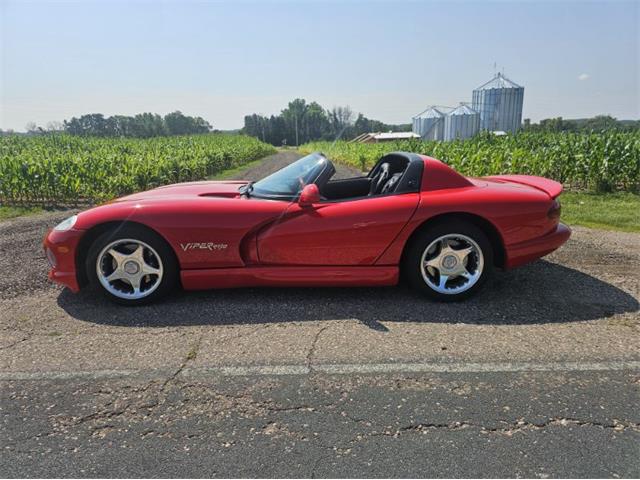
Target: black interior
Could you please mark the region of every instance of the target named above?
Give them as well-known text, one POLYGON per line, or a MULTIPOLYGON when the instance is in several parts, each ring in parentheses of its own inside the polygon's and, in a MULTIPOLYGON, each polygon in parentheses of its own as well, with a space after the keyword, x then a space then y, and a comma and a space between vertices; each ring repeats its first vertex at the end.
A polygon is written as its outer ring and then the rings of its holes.
POLYGON ((320 188, 322 197, 326 200, 341 200, 408 192, 416 191, 422 172, 423 162, 414 162, 405 154, 395 154, 391 153, 381 158, 366 176, 334 180, 330 180, 320 188), (412 164, 419 166, 419 173, 417 168, 412 164), (413 179, 418 174, 418 180, 413 179))
POLYGON ((353 178, 334 180, 329 181, 322 189, 321 193, 326 199, 333 200, 356 197, 363 197, 368 195, 370 190, 371 180, 369 177, 355 177, 353 178))

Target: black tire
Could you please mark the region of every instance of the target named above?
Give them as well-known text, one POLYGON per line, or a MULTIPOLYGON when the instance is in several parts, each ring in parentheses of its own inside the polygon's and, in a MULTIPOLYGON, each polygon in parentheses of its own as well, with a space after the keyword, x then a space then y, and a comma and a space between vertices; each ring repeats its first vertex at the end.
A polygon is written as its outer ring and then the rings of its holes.
POLYGON ((493 274, 494 255, 492 246, 486 234, 478 227, 468 222, 460 221, 445 221, 428 227, 418 233, 407 247, 402 265, 404 274, 412 287, 428 297, 437 301, 448 302, 461 301, 474 295, 493 274), (479 246, 483 256, 483 265, 481 275, 472 286, 459 293, 441 293, 430 286, 423 276, 421 266, 422 256, 426 249, 436 240, 445 235, 463 235, 471 239, 479 246))
POLYGON ((164 239, 154 232, 144 227, 131 224, 125 224, 108 231, 99 236, 90 246, 85 263, 86 274, 90 284, 102 292, 109 300, 119 304, 131 306, 148 304, 164 297, 172 291, 177 283, 179 269, 176 257, 174 252, 164 239), (158 284, 152 292, 141 298, 122 298, 113 294, 99 280, 96 266, 100 253, 108 246, 114 242, 126 239, 137 240, 146 244, 154 250, 160 258, 162 270, 162 275, 158 284))

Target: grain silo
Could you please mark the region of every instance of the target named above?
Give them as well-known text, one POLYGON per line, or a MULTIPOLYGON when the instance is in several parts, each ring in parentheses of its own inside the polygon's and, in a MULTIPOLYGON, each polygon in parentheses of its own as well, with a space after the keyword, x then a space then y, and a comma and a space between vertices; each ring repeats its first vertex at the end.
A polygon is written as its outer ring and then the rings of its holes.
POLYGON ((493 79, 474 90, 472 97, 472 106, 480 115, 480 126, 481 130, 512 132, 516 131, 521 127, 523 106, 524 88, 510 80, 499 72, 493 79))
POLYGON ((444 140, 444 125, 445 115, 439 110, 436 107, 432 106, 417 116, 413 118, 413 132, 419 134, 423 140, 444 140))
POLYGON ((444 140, 447 141, 458 139, 464 139, 472 137, 478 133, 480 125, 480 116, 476 111, 467 105, 461 103, 461 105, 446 115, 444 123, 444 140))

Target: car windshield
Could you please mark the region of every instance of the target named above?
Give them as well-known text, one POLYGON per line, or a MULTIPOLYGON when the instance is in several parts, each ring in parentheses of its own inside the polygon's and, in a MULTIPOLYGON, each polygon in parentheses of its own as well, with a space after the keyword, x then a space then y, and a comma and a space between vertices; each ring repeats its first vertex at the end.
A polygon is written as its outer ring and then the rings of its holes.
POLYGON ((318 153, 314 153, 300 159, 276 172, 253 184, 251 190, 251 196, 280 197, 284 197, 289 198, 297 196, 306 185, 315 182, 327 166, 328 161, 325 157, 318 153))

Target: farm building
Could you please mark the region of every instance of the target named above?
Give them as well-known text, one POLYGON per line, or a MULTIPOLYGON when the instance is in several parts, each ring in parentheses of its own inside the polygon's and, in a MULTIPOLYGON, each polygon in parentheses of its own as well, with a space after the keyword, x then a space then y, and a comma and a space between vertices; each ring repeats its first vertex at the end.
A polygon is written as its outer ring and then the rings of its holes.
POLYGON ((350 143, 377 143, 384 142, 405 140, 414 139, 419 139, 421 135, 411 132, 379 132, 377 133, 365 133, 353 139, 350 143))

